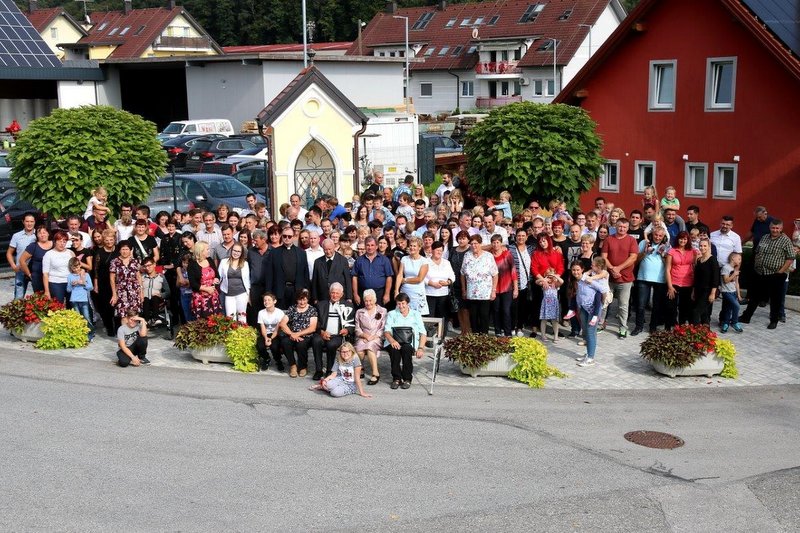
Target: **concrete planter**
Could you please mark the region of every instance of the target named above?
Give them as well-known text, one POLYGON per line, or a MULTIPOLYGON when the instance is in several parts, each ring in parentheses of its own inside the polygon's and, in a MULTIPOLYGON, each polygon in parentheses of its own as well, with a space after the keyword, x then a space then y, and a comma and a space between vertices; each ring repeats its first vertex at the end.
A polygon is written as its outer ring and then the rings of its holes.
POLYGON ((516 363, 510 354, 505 354, 479 368, 467 367, 461 365, 461 369, 462 373, 473 377, 484 376, 507 376, 508 372, 516 366, 516 363))
POLYGON ((190 349, 190 352, 193 358, 200 361, 204 364, 208 364, 212 362, 217 363, 232 363, 227 355, 225 347, 223 344, 218 344, 213 346, 204 348, 190 349))
POLYGON ((716 353, 712 351, 701 357, 693 364, 687 367, 674 367, 668 366, 658 361, 651 361, 653 368, 658 372, 673 378, 677 376, 700 376, 704 375, 710 378, 723 370, 724 364, 723 359, 716 357, 716 353))
POLYGON ((15 337, 24 342, 35 342, 44 337, 44 335, 41 329, 41 322, 36 322, 27 324, 21 329, 15 330, 11 330, 11 334, 15 337))

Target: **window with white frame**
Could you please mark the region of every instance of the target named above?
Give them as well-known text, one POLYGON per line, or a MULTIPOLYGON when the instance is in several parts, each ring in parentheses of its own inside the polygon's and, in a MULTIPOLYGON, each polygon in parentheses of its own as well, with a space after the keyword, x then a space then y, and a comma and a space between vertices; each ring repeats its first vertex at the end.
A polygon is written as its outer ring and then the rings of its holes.
POLYGON ((724 58, 709 58, 707 61, 705 107, 706 111, 733 111, 735 100, 736 68, 737 57, 726 57, 724 58))
POLYGON ((650 110, 655 111, 674 111, 675 107, 676 93, 676 60, 671 60, 667 61, 651 61, 650 66, 649 89, 649 98, 648 105, 650 110))
POLYGON ((635 161, 635 169, 634 192, 638 194, 643 193, 645 188, 651 186, 655 186, 656 174, 656 161, 635 161))
POLYGON ((50 30, 50 34, 51 38, 56 39, 58 38, 58 28, 56 27, 51 27, 50 30))
POLYGON ((433 97, 433 86, 431 82, 420 82, 420 97, 433 97))
POLYGON ((553 79, 536 79, 532 80, 533 92, 534 97, 550 97, 554 96, 555 85, 553 79))
POLYGON ((604 165, 604 171, 600 178, 600 182, 599 187, 602 192, 619 192, 619 176, 620 160, 607 160, 604 165))
POLYGON ((736 199, 738 175, 738 165, 734 163, 732 164, 714 164, 714 182, 713 197, 721 199, 736 199))
POLYGON ((461 81, 461 97, 474 97, 474 81, 461 81))
POLYGON ((686 196, 695 197, 706 197, 707 193, 708 163, 687 162, 685 165, 685 185, 684 192, 686 196))

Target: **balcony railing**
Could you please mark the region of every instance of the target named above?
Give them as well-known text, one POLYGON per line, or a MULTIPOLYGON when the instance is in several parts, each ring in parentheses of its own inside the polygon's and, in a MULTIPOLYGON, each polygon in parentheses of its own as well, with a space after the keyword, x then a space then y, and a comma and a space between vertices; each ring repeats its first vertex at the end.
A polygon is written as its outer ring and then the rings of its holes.
POLYGON ((495 74, 518 74, 522 72, 517 66, 517 61, 498 61, 496 62, 480 62, 476 64, 475 69, 476 74, 490 75, 495 74))
POLYGON ((183 37, 161 36, 154 44, 154 48, 179 48, 184 49, 189 48, 193 49, 210 48, 208 39, 201 37, 183 37))
POLYGON ((511 103, 522 102, 522 95, 517 96, 497 97, 496 98, 486 97, 476 97, 476 107, 482 109, 489 109, 503 106, 511 103))

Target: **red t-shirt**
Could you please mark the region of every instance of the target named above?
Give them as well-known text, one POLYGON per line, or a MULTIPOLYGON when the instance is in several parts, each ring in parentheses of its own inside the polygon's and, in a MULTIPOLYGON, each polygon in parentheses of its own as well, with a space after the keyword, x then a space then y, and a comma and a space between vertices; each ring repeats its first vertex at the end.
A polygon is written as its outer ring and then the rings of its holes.
MULTIPOLYGON (((607 259, 609 263, 608 267, 619 265, 626 261, 630 254, 638 254, 638 248, 636 239, 629 235, 625 235, 622 239, 615 236, 611 236, 606 239, 603 244, 602 253, 607 255, 607 259)), ((610 276, 609 281, 617 283, 628 283, 634 281, 634 268, 635 262, 620 272, 621 278, 616 278, 610 276)))

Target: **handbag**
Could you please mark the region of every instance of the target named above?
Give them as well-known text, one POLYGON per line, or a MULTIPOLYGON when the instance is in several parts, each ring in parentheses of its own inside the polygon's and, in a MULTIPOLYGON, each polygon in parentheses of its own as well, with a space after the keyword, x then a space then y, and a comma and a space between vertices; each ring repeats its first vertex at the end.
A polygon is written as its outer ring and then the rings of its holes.
POLYGON ((413 345, 414 335, 413 328, 409 327, 392 327, 392 337, 400 344, 406 344, 413 345))

